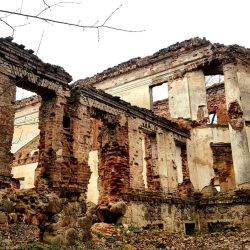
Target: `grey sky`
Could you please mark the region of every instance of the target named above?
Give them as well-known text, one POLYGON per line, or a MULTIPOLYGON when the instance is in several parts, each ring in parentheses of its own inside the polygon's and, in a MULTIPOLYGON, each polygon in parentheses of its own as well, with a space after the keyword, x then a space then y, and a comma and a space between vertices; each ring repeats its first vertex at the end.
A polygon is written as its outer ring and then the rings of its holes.
MULTIPOLYGON (((75 80, 89 76, 134 57, 148 55, 171 44, 196 36, 205 37, 213 42, 228 44, 239 44, 250 48, 249 23, 249 16, 250 0, 212 0, 208 1, 200 0, 105 0, 82 0, 80 4, 67 4, 64 8, 58 7, 46 12, 43 16, 59 20, 63 20, 77 23, 80 19, 82 24, 94 24, 98 19, 100 23, 115 9, 121 4, 124 6, 112 17, 109 24, 118 27, 130 29, 147 29, 141 33, 127 33, 105 30, 101 30, 101 39, 98 43, 96 30, 84 30, 55 24, 51 25, 44 22, 12 16, 7 19, 9 23, 16 25, 30 22, 31 24, 17 29, 15 33, 15 41, 23 44, 27 47, 36 51, 43 31, 44 35, 38 55, 43 61, 62 66, 72 75, 75 80)), ((38 13, 43 7, 42 0, 23 0, 22 13, 38 13)), ((20 6, 22 0, 0 0, 0 9, 15 10, 20 6)), ((0 22, 1 36, 10 36, 11 30, 0 22)), ((59 1, 53 0, 46 0, 51 4, 59 1)), ((19 93, 19 98, 26 95, 19 93)))

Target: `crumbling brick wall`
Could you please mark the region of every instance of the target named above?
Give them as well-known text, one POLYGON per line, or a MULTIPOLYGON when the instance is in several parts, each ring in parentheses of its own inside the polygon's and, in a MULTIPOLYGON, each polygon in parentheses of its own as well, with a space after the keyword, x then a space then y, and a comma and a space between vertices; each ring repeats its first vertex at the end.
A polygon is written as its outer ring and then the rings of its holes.
MULTIPOLYGON (((0 86, 11 88, 14 84, 35 92, 42 97, 39 115, 39 125, 40 133, 38 167, 36 173, 36 187, 28 193, 11 190, 21 203, 12 209, 25 222, 35 221, 39 228, 42 239, 46 238, 63 241, 64 237, 68 239, 75 237, 89 220, 88 216, 83 216, 87 210, 85 202, 87 188, 91 172, 88 164, 89 152, 94 149, 99 151, 99 166, 100 214, 112 222, 120 216, 124 215, 126 206, 130 202, 142 209, 135 212, 144 211, 146 220, 151 224, 154 219, 161 224, 161 206, 164 202, 168 204, 177 203, 176 210, 179 214, 188 205, 192 206, 196 201, 192 199, 183 201, 183 198, 193 190, 187 163, 188 152, 183 147, 181 151, 182 169, 184 178, 183 185, 178 185, 176 178, 176 169, 174 169, 175 143, 177 139, 186 143, 190 135, 184 120, 179 119, 179 124, 183 121, 183 127, 172 121, 156 115, 151 111, 133 106, 128 103, 89 86, 84 86, 80 83, 70 88, 67 83, 71 81, 71 77, 60 68, 42 62, 30 52, 8 40, 0 39, 1 60, 6 63, 8 70, 1 67, 0 86), (143 185, 142 166, 144 159, 147 163, 146 186, 143 185), (30 215, 33 201, 35 202, 35 215, 30 215), (142 139, 145 140, 145 160, 143 156, 142 139), (163 192, 162 184, 167 186, 163 192), (25 208, 19 208, 24 203, 25 208), (13 57, 9 57, 10 50, 13 57), (11 84, 14 79, 15 83, 11 84)), ((186 116, 194 119, 187 125, 205 126, 205 119, 201 123, 193 124, 198 112, 201 117, 206 119, 205 89, 201 88, 196 92, 197 87, 204 79, 203 69, 207 67, 212 68, 213 63, 221 63, 231 58, 228 53, 235 53, 239 55, 245 49, 234 47, 226 47, 211 44, 205 40, 194 39, 171 47, 145 59, 136 59, 117 68, 117 72, 110 70, 103 74, 89 79, 90 83, 95 80, 99 81, 140 68, 145 71, 146 66, 153 64, 160 67, 153 73, 160 73, 168 67, 180 67, 167 80, 178 81, 170 87, 179 86, 192 87, 192 92, 184 93, 186 99, 191 98, 193 102, 185 103, 188 111, 191 115, 186 116), (179 65, 178 57, 185 52, 194 57, 193 61, 183 65, 179 65), (161 68, 161 59, 168 60, 161 68), (196 102, 195 97, 199 97, 199 92, 203 96, 196 102), (197 45, 199 52, 195 51, 197 45)), ((4 108, 0 110, 0 117, 5 118, 0 120, 0 125, 9 131, 5 134, 0 131, 0 137, 5 139, 0 142, 0 160, 3 159, 3 167, 0 171, 0 178, 1 188, 8 186, 10 182, 10 166, 11 156, 10 151, 13 129, 13 119, 14 113, 11 107, 14 97, 14 91, 0 97, 4 108)), ((219 123, 223 124, 226 120, 224 112, 225 97, 221 88, 217 86, 208 89, 208 105, 211 112, 219 112, 219 123)), ((232 127, 240 125, 236 122, 241 119, 243 114, 237 103, 231 101, 228 111, 232 127)), ((155 112, 169 118, 168 101, 163 101, 154 107, 155 112)), ((224 150, 222 155, 215 155, 215 161, 220 165, 228 156, 228 150, 224 150)), ((168 223, 173 223, 175 212, 169 212, 168 223)), ((182 100, 183 88, 179 88, 178 93, 178 100, 182 100)), ((174 106, 179 108, 177 115, 182 114, 180 105, 176 101, 174 106)), ((8 191, 4 190, 4 200, 8 195, 8 191)), ((222 170, 223 178, 228 169, 222 170)), ((147 76, 153 72, 148 71, 143 77, 147 76)), ((4 216, 9 217, 8 212, 4 211, 4 216)), ((178 228, 183 227, 178 220, 178 228)), ((185 56, 185 60, 191 59, 185 56)))
POLYGON ((39 152, 39 162, 38 166, 36 170, 36 181, 35 186, 39 189, 51 188, 60 190, 65 181, 66 181, 68 185, 68 179, 63 178, 63 171, 68 168, 70 159, 68 158, 66 153, 66 159, 64 153, 68 151, 66 149, 66 145, 62 143, 64 138, 66 140, 64 132, 63 124, 64 108, 67 102, 66 98, 61 96, 57 96, 53 93, 42 96, 41 106, 39 112, 39 127, 40 131, 39 152))
POLYGON ((127 123, 121 126, 118 121, 113 120, 112 124, 107 121, 104 122, 100 135, 100 143, 101 147, 100 152, 99 177, 99 182, 100 196, 99 203, 105 203, 119 201, 121 193, 126 192, 129 186, 129 170, 128 137, 127 123))
POLYGON ((153 112, 157 115, 161 116, 168 119, 171 119, 171 115, 169 109, 169 104, 168 99, 164 99, 164 100, 157 101, 153 103, 153 112))
POLYGON ((217 124, 222 125, 227 125, 229 120, 228 119, 226 104, 225 94, 224 83, 220 83, 222 84, 217 84, 210 86, 212 87, 207 88, 207 92, 208 112, 211 113, 216 113, 218 119, 217 124))
POLYGON ((159 191, 161 190, 161 186, 160 182, 158 166, 157 155, 157 149, 156 134, 150 134, 146 133, 144 134, 145 142, 145 157, 146 155, 145 159, 147 164, 146 166, 147 182, 148 189, 154 191, 159 191))
POLYGON ((231 190, 235 189, 235 183, 234 174, 233 163, 231 146, 227 144, 221 144, 217 145, 212 143, 211 147, 213 152, 213 166, 215 173, 215 174, 219 181, 219 184, 221 192, 228 192, 226 191, 231 190))
POLYGON ((15 98, 16 86, 13 84, 13 80, 8 77, 0 72, 0 167, 0 188, 4 188, 10 185, 11 174, 11 170, 10 165, 13 159, 13 156, 10 151, 11 149, 13 133, 14 133, 14 121, 15 107, 14 109, 15 98))
POLYGON ((0 206, 0 210, 4 223, 7 227, 12 224, 20 229, 24 223, 27 229, 31 224, 38 233, 31 236, 29 240, 35 241, 39 239, 50 243, 71 244, 82 231, 83 234, 79 237, 89 237, 89 228, 84 232, 81 230, 87 225, 83 221, 89 220, 83 217, 86 212, 85 195, 83 191, 85 186, 81 187, 82 183, 78 178, 78 174, 80 180, 87 168, 81 161, 79 166, 72 155, 72 135, 69 130, 71 123, 68 128, 66 115, 70 94, 68 83, 72 80, 71 76, 61 68, 44 63, 30 51, 12 42, 12 39, 4 39, 0 38, 0 101, 1 105, 0 114, 1 119, 0 140, 5 145, 0 145, 0 187, 1 189, 11 184, 11 165, 12 157, 10 150, 12 142, 15 110, 15 88, 17 86, 36 93, 41 97, 41 103, 39 113, 39 130, 40 128, 38 165, 35 178, 35 188, 27 191, 23 190, 5 189, 1 190, 0 199, 0 205, 9 205, 8 208, 0 206), (76 166, 80 169, 83 171, 75 171, 76 166))

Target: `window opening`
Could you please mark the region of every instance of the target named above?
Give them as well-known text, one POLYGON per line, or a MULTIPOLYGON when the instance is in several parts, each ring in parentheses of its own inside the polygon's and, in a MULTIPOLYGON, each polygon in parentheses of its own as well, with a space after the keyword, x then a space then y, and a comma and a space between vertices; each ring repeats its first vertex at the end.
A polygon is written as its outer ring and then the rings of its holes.
POLYGON ((156 102, 157 101, 168 99, 168 84, 166 83, 162 83, 164 84, 153 86, 151 88, 151 97, 152 103, 156 102))
POLYGON ((195 232, 195 223, 185 223, 185 234, 188 235, 193 235, 195 232))
POLYGON ((218 120, 217 114, 214 112, 215 113, 210 113, 209 116, 208 124, 217 124, 218 120))
POLYGON ((224 82, 224 75, 218 74, 216 75, 209 75, 205 76, 205 85, 208 87, 213 85, 216 84, 224 82))

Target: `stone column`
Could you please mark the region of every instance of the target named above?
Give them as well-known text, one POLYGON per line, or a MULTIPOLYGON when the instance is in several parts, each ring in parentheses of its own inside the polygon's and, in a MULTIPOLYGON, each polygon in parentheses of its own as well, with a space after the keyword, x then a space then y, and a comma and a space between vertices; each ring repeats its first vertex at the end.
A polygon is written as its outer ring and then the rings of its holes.
POLYGON ((232 152, 236 186, 238 187, 249 186, 250 176, 250 156, 246 125, 246 121, 250 122, 249 121, 249 112, 250 108, 249 105, 246 105, 249 100, 250 96, 250 92, 245 90, 250 89, 250 85, 249 78, 245 79, 241 77, 244 70, 244 67, 237 65, 233 63, 229 63, 225 65, 224 64, 223 69, 225 81, 225 90, 227 109, 228 114, 229 118, 229 124, 230 136, 232 152))
POLYGON ((63 170, 65 163, 63 157, 63 140, 64 136, 63 129, 63 123, 64 111, 66 103, 66 96, 57 96, 51 93, 46 93, 48 94, 43 95, 39 112, 39 127, 40 131, 39 154, 39 162, 38 166, 36 170, 35 179, 35 185, 38 190, 43 190, 47 188, 59 188, 61 183, 61 174, 63 170))
POLYGON ((14 130, 15 103, 16 87, 13 81, 9 77, 5 75, 0 72, 0 188, 4 188, 10 186, 11 172, 11 168, 12 158, 11 149, 14 130))

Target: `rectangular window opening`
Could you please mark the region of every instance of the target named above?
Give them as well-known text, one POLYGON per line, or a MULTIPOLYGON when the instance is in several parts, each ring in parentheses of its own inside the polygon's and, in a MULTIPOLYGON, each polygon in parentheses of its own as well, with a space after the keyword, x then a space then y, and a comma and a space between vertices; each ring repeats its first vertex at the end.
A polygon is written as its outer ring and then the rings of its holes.
POLYGON ((208 124, 212 124, 210 125, 214 124, 217 124, 218 122, 218 118, 216 113, 214 112, 209 114, 208 124))
POLYGON ((213 86, 211 85, 222 83, 224 82, 224 75, 220 74, 216 74, 218 75, 206 75, 205 78, 205 83, 206 87, 213 86))
POLYGON ((151 87, 151 99, 152 103, 162 100, 168 99, 168 85, 167 83, 163 83, 160 85, 156 85, 151 87))
POLYGON ((195 223, 185 223, 185 234, 188 235, 193 235, 195 232, 195 223))

